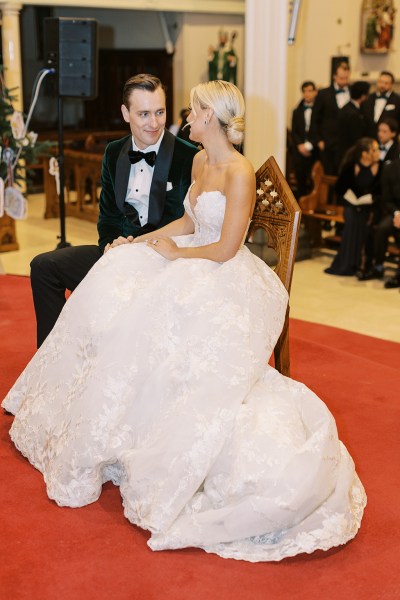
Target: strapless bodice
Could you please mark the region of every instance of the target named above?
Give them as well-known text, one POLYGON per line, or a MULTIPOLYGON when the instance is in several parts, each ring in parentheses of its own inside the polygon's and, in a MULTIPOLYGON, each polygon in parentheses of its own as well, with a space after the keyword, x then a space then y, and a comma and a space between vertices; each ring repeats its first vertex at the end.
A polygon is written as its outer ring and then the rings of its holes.
POLYGON ((184 207, 195 225, 195 229, 193 242, 196 246, 209 244, 219 240, 225 213, 226 199, 224 195, 219 191, 206 191, 201 193, 196 199, 196 203, 192 206, 189 199, 190 187, 184 202, 184 207))

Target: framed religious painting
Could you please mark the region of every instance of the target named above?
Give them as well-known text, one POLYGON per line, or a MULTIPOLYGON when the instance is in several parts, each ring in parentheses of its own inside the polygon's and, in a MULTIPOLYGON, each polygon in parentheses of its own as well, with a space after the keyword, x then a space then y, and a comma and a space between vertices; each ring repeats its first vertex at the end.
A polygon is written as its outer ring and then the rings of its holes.
POLYGON ((371 54, 384 54, 389 52, 394 33, 394 19, 396 11, 393 0, 363 0, 361 11, 361 52, 371 54))

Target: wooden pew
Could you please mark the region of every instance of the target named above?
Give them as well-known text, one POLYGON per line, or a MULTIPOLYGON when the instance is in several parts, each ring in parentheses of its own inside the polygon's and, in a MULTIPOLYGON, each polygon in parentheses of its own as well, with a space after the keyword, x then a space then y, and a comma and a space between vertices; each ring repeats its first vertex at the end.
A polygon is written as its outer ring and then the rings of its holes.
MULTIPOLYGON (((324 221, 340 223, 344 223, 343 211, 343 207, 328 201, 336 197, 334 189, 336 183, 337 177, 325 174, 321 162, 317 161, 313 167, 311 175, 314 185, 313 189, 310 194, 303 196, 299 199, 299 203, 306 228, 310 234, 312 247, 320 247, 323 245, 322 232, 322 225, 324 221)), ((340 237, 334 236, 334 241, 340 241, 340 237)))

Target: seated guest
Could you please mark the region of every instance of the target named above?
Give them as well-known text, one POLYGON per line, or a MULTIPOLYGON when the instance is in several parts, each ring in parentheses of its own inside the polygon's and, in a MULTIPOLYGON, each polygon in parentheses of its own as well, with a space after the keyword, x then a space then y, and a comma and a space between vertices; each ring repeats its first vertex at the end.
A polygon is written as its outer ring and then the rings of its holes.
MULTIPOLYGON (((400 157, 383 166, 381 179, 382 181, 382 194, 383 216, 375 228, 373 238, 373 265, 359 280, 382 279, 384 274, 384 261, 388 243, 388 239, 391 235, 400 236, 400 157)), ((385 288, 393 288, 400 287, 400 268, 398 268, 395 276, 386 281, 385 288)))
POLYGON ((398 124, 396 120, 389 117, 379 123, 377 137, 380 147, 380 160, 383 162, 389 162, 399 157, 400 148, 397 137, 398 135, 398 124))
POLYGON ((324 271, 330 274, 348 276, 356 275, 361 268, 365 246, 374 215, 374 204, 378 204, 380 192, 380 173, 379 146, 376 140, 369 138, 361 138, 346 154, 337 180, 336 188, 339 198, 344 204, 344 217, 345 221, 340 248, 331 266, 324 271))
POLYGON ((291 130, 293 142, 292 155, 293 165, 296 177, 297 185, 297 197, 299 198, 309 192, 312 186, 310 184, 310 176, 312 167, 317 158, 317 154, 318 150, 313 114, 314 101, 317 94, 317 90, 315 84, 311 81, 306 81, 302 84, 301 89, 303 98, 298 105, 293 111, 292 116, 292 130, 291 130))
POLYGON ((361 106, 368 96, 370 86, 368 82, 362 81, 356 81, 350 87, 350 101, 339 111, 337 129, 338 127, 337 136, 338 137, 337 148, 338 154, 336 163, 340 164, 348 149, 354 145, 359 139, 367 135, 368 125, 365 117, 361 110, 361 106))

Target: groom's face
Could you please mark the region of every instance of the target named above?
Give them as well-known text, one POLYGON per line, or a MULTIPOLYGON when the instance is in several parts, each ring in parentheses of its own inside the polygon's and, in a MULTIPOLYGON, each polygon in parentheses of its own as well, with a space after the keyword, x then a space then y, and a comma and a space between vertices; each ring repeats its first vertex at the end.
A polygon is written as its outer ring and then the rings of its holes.
POLYGON ((134 140, 138 148, 143 150, 157 142, 164 130, 166 121, 166 103, 165 94, 161 87, 152 92, 146 90, 138 89, 133 90, 129 98, 129 109, 123 104, 121 108, 124 120, 129 123, 134 140))

